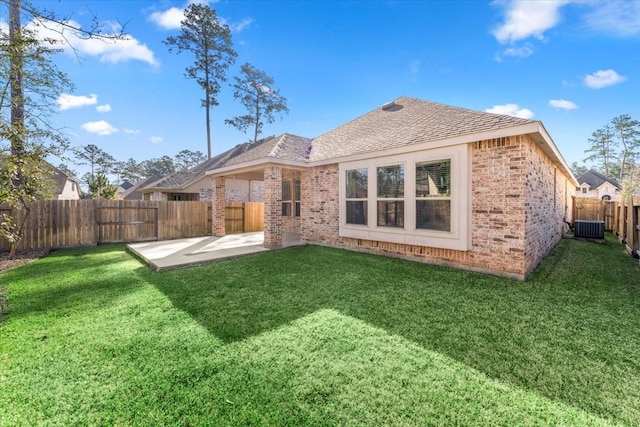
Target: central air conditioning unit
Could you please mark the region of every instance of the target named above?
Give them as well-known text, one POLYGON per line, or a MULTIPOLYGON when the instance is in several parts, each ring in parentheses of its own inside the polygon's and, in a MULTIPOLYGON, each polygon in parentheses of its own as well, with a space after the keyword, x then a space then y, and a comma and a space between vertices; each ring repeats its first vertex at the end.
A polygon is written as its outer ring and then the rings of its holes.
POLYGON ((574 236, 576 237, 596 239, 604 239, 604 221, 592 221, 576 220, 574 223, 574 236))

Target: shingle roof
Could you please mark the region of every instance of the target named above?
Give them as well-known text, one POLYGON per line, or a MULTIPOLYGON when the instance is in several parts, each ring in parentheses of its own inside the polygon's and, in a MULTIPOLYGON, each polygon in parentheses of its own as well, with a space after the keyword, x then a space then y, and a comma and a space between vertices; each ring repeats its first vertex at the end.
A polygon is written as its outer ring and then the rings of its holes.
POLYGON ((271 137, 252 145, 250 149, 239 155, 231 158, 223 164, 217 167, 225 167, 261 159, 268 159, 268 158, 303 162, 307 160, 311 146, 311 139, 286 133, 276 137, 271 137))
POLYGON ((384 150, 413 144, 433 141, 470 134, 513 127, 535 122, 531 120, 496 114, 470 110, 407 97, 401 97, 389 104, 387 109, 378 108, 314 139, 309 161, 317 161, 364 153, 384 150))
POLYGON ((128 200, 142 200, 144 195, 138 191, 148 185, 151 185, 161 179, 162 177, 158 175, 154 175, 149 177, 142 181, 136 183, 128 189, 123 193, 122 198, 128 200))
POLYGON ((584 183, 588 184, 590 188, 595 189, 599 187, 604 183, 607 182, 619 189, 621 189, 620 184, 614 179, 608 178, 601 174, 593 170, 590 170, 578 178, 579 185, 585 184, 584 183))
POLYGON ((253 144, 249 143, 242 143, 218 155, 199 164, 188 170, 175 173, 165 177, 156 182, 149 183, 140 190, 163 189, 177 189, 182 188, 202 177, 207 170, 218 168, 225 164, 229 160, 245 152, 251 148, 253 144))

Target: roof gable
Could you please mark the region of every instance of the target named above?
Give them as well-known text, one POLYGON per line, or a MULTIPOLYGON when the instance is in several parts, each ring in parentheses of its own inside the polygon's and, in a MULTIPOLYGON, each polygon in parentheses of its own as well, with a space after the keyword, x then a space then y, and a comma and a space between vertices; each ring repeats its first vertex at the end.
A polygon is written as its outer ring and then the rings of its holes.
POLYGON ((608 178, 594 170, 590 170, 578 178, 579 185, 587 184, 591 189, 595 189, 606 183, 610 184, 619 190, 622 189, 620 185, 615 179, 608 178))

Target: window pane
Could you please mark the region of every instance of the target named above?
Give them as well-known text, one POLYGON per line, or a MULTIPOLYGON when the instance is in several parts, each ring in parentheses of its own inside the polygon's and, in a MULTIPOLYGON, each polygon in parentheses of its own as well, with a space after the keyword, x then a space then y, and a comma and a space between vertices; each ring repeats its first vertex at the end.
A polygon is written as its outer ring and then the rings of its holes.
POLYGON ((451 200, 416 200, 416 227, 419 229, 423 229, 445 231, 451 231, 451 200))
POLYGON ((404 198, 404 165, 395 165, 393 166, 377 167, 377 177, 378 179, 377 184, 378 198, 404 198))
POLYGON ((300 206, 301 208, 300 202, 295 202, 295 217, 300 217, 300 206))
POLYGON ((404 227, 404 201, 378 201, 377 205, 378 207, 378 226, 400 227, 400 228, 404 227))
POLYGON ((367 198, 367 190, 368 182, 367 169, 359 169, 355 170, 348 170, 346 173, 346 198, 367 198))
POLYGON ((291 182, 287 181, 283 181, 282 184, 282 200, 284 201, 288 201, 292 200, 291 193, 291 182))
POLYGON ((295 180, 294 183, 294 200, 296 201, 300 201, 301 189, 301 181, 299 180, 295 180))
POLYGON ((282 216, 291 216, 291 202, 282 202, 282 216))
POLYGON ((356 224, 367 225, 367 201, 346 201, 346 224, 356 224))
POLYGON ((449 159, 445 161, 426 163, 416 163, 416 197, 450 196, 451 192, 451 163, 449 159))

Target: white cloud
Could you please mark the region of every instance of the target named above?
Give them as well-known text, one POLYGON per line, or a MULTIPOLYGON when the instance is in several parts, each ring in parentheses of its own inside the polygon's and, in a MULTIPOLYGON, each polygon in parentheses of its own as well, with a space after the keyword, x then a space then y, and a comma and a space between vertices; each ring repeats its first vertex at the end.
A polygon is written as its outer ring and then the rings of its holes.
POLYGON ((609 0, 600 2, 587 2, 579 4, 591 8, 583 17, 588 28, 592 30, 600 31, 621 36, 631 36, 640 35, 640 1, 618 0, 609 0))
MULTIPOLYGON (((114 63, 138 60, 154 66, 159 65, 153 53, 147 46, 131 36, 126 36, 120 39, 109 40, 105 39, 87 39, 70 30, 69 27, 81 28, 80 24, 74 21, 67 21, 68 26, 63 26, 58 23, 47 21, 40 23, 33 21, 26 26, 35 31, 41 39, 52 40, 67 53, 97 57, 102 62, 114 63)), ((105 27, 104 35, 108 36, 118 34, 120 27, 116 24, 107 22, 101 24, 105 27)))
POLYGON ((134 129, 124 128, 123 130, 125 134, 134 135, 140 134, 140 130, 134 129))
POLYGON ((611 69, 606 70, 600 70, 588 75, 584 76, 584 83, 587 87, 591 88, 598 89, 624 82, 627 78, 618 74, 617 72, 611 69))
POLYGON ((504 22, 491 31, 494 36, 500 43, 512 43, 532 37, 540 39, 544 38, 544 32, 556 26, 560 21, 560 9, 570 1, 565 0, 547 1, 512 0, 507 1, 495 1, 494 5, 503 5, 505 12, 504 22))
POLYGON ((89 96, 77 96, 63 93, 56 98, 56 103, 61 111, 76 108, 80 108, 86 106, 95 105, 97 102, 97 95, 93 94, 89 96))
POLYGON ((181 23, 184 19, 184 10, 176 7, 172 7, 165 11, 158 11, 154 12, 149 16, 149 20, 155 23, 160 27, 166 29, 178 29, 181 27, 181 23))
POLYGON ((549 105, 554 108, 568 110, 578 109, 578 106, 573 102, 567 100, 561 99, 559 99, 555 100, 553 99, 549 101, 549 105))
POLYGON ((154 144, 158 144, 164 141, 162 137, 155 136, 151 136, 150 138, 150 142, 154 144))
POLYGON ((109 123, 103 120, 99 120, 101 121, 89 122, 86 123, 81 126, 87 132, 96 134, 102 136, 106 136, 111 135, 119 131, 109 123))
POLYGON ((240 22, 229 24, 231 31, 235 33, 239 33, 250 26, 253 22, 253 18, 243 18, 240 22))
MULTIPOLYGON (((164 11, 156 11, 150 14, 148 19, 160 27, 167 30, 179 29, 181 26, 181 22, 185 19, 184 8, 172 7, 164 11)), ((218 16, 219 23, 223 25, 228 25, 233 33, 239 33, 248 28, 254 22, 253 18, 248 17, 234 23, 229 23, 225 18, 218 16)), ((188 2, 188 4, 206 4, 211 2, 209 1, 201 1, 193 0, 188 2)))
POLYGON ((534 46, 530 43, 526 43, 525 45, 518 47, 513 46, 508 48, 496 55, 496 61, 501 62, 504 57, 515 57, 524 58, 529 56, 534 53, 534 46))
POLYGON ((508 115, 525 119, 529 119, 533 117, 534 113, 529 109, 521 108, 516 104, 506 104, 502 105, 497 105, 489 109, 486 109, 485 112, 497 114, 508 115))
POLYGON ((96 110, 99 112, 107 112, 111 111, 112 108, 111 108, 110 104, 103 104, 105 105, 100 105, 96 107, 96 110))

